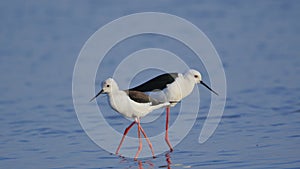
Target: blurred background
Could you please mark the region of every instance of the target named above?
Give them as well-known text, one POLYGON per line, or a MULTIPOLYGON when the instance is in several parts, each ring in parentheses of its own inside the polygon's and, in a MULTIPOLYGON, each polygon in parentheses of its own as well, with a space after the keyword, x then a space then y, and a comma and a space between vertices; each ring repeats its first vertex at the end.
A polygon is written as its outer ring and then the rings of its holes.
MULTIPOLYGON (((300 51, 299 47, 300 41, 300 2, 296 0, 253 0, 204 1, 200 0, 184 1, 171 0, 146 2, 134 1, 66 1, 18 1, 0 1, 0 113, 0 168, 137 168, 142 166, 146 168, 263 168, 271 167, 290 168, 299 167, 300 117, 300 51), (103 150, 91 141, 82 129, 74 111, 72 100, 72 74, 77 57, 84 44, 93 33, 106 24, 120 17, 139 12, 151 12, 167 13, 179 16, 191 22, 204 32, 213 43, 220 56, 226 73, 228 94, 223 118, 214 135, 204 144, 198 144, 198 138, 209 107, 210 93, 201 87, 201 103, 197 122, 187 137, 176 147, 174 152, 162 154, 155 159, 142 159, 136 162, 131 159, 117 157, 103 150)), ((186 55, 186 48, 168 38, 147 35, 133 38, 123 42, 111 51, 106 58, 106 62, 110 64, 97 74, 97 83, 112 75, 113 67, 124 57, 139 49, 154 47, 170 50, 195 67, 203 68, 201 63, 195 63, 192 58, 186 55)), ((163 130, 163 126, 149 125, 144 130, 163 130)), ((121 132, 129 121, 114 126, 121 132)), ((106 99, 101 99, 105 110, 113 112, 108 106, 106 99)), ((172 116, 172 122, 177 117, 172 116)), ((204 80, 209 81, 205 75, 204 80)))

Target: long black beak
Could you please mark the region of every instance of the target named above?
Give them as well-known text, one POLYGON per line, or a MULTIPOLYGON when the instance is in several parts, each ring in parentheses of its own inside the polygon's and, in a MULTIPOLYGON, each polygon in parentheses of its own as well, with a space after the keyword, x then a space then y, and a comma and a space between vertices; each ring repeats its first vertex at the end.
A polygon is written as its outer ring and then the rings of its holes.
POLYGON ((200 85, 201 84, 211 91, 212 92, 217 95, 219 94, 213 90, 206 84, 202 81, 200 81, 200 85))
POLYGON ((96 98, 101 94, 103 93, 103 88, 99 93, 90 100, 90 102, 94 100, 96 98))

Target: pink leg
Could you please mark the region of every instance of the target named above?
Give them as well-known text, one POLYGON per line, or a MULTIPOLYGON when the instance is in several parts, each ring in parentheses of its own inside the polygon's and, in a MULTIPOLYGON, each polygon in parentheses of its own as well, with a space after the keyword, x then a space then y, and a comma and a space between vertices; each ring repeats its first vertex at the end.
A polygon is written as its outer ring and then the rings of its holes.
POLYGON ((141 125, 140 127, 141 131, 145 138, 151 150, 153 157, 154 158, 155 158, 154 154, 154 150, 153 149, 152 144, 144 131, 141 125))
POLYGON ((122 138, 118 147, 116 151, 116 154, 118 154, 122 144, 125 138, 125 137, 129 131, 136 122, 135 121, 131 123, 125 130, 122 138))
POLYGON ((138 132, 139 144, 138 150, 134 158, 134 160, 137 160, 137 158, 140 153, 142 149, 142 143, 141 136, 140 131, 141 133, 141 128, 139 119, 135 121, 137 121, 138 128, 138 132))
POLYGON ((168 134, 169 120, 170 112, 170 108, 169 105, 166 109, 166 127, 165 140, 169 147, 171 152, 173 151, 173 149, 169 140, 168 134))

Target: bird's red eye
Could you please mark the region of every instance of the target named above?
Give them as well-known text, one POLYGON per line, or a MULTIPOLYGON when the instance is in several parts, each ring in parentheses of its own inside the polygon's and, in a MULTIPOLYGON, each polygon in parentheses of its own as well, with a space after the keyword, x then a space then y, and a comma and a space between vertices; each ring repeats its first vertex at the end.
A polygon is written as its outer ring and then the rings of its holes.
POLYGON ((198 78, 198 75, 194 75, 195 78, 198 78))

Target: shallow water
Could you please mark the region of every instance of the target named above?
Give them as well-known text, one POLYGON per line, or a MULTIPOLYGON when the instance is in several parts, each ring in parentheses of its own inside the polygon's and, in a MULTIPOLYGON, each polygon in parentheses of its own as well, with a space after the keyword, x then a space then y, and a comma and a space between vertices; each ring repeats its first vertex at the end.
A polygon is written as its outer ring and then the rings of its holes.
MULTIPOLYGON (((300 92, 299 77, 300 69, 299 46, 300 42, 299 1, 287 1, 215 1, 191 1, 187 3, 174 1, 154 3, 144 3, 133 2, 121 4, 112 2, 76 1, 62 1, 58 4, 54 1, 1 2, 0 9, 0 73, 1 77, 0 90, 1 94, 0 103, 0 168, 137 168, 141 166, 147 168, 293 168, 300 166, 299 154, 300 128, 300 92), (87 39, 100 27, 113 20, 125 15, 145 11, 156 11, 170 13, 189 20, 201 29, 211 40, 219 53, 225 68, 228 92, 226 106, 221 122, 213 136, 203 144, 198 144, 198 138, 209 107, 210 93, 200 86, 201 98, 200 110, 195 124, 189 134, 172 152, 159 155, 155 159, 147 158, 134 161, 130 158, 117 157, 103 150, 91 141, 82 129, 75 113, 72 101, 72 77, 74 65, 81 48, 87 39)), ((121 43, 110 52, 97 74, 97 83, 109 77, 120 60, 136 50, 151 47, 160 47, 173 52, 180 56, 192 67, 197 67, 203 74, 204 80, 208 81, 207 74, 202 64, 195 60, 193 53, 174 40, 156 36, 147 35, 131 38, 121 43)), ((108 107, 105 97, 101 97, 97 103, 107 112, 107 120, 121 133, 130 122, 118 115, 108 107)), ((148 134, 153 135, 163 131, 164 115, 152 123, 143 124, 148 134)), ((176 119, 178 107, 172 108, 171 124, 176 119)), ((128 135, 135 136, 135 129, 128 135)), ((141 76, 135 80, 142 80, 141 76)))

